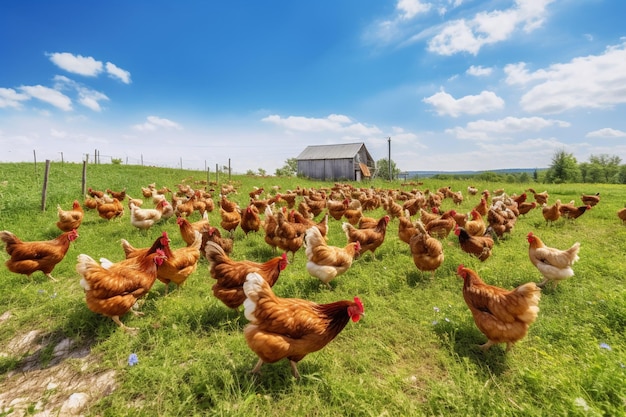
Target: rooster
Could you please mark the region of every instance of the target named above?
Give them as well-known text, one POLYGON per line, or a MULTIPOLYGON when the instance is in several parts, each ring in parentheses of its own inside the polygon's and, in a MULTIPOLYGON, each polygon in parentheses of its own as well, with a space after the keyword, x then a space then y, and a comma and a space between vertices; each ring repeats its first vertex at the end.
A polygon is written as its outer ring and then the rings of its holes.
POLYGON ((95 313, 109 317, 123 330, 134 334, 138 329, 125 326, 120 320, 120 317, 130 311, 137 316, 142 314, 132 309, 136 302, 150 291, 157 277, 157 269, 171 254, 167 233, 163 233, 146 252, 137 257, 128 259, 115 263, 102 258, 100 264, 86 254, 80 254, 77 259, 76 271, 82 276, 80 283, 85 292, 87 307, 95 313))
POLYGON ((574 272, 572 266, 579 258, 580 243, 576 242, 568 250, 562 250, 546 246, 539 237, 530 232, 527 236, 527 240, 529 244, 529 257, 532 264, 537 268, 544 278, 542 282, 537 285, 542 288, 550 281, 555 289, 559 282, 573 276, 574 272))
POLYGON ((63 260, 69 248, 71 242, 75 241, 79 236, 76 230, 63 233, 53 240, 43 241, 23 241, 10 231, 5 230, 0 232, 0 238, 5 244, 5 249, 10 257, 5 264, 10 271, 16 273, 26 275, 29 277, 36 271, 40 271, 53 281, 57 281, 51 274, 57 264, 63 260))
POLYGON ((57 205, 57 209, 58 219, 56 226, 63 232, 67 232, 76 229, 78 229, 82 222, 84 216, 84 212, 82 207, 78 200, 73 200, 72 210, 66 210, 62 209, 60 205, 57 205))
MULTIPOLYGON (((200 250, 202 241, 202 236, 198 231, 194 231, 194 241, 191 245, 173 250, 167 258, 159 267, 157 273, 157 279, 165 285, 165 295, 167 295, 169 290, 169 285, 172 281, 179 288, 187 279, 192 273, 196 271, 198 262, 201 256, 200 250)), ((127 240, 123 239, 121 241, 124 252, 127 259, 145 255, 150 248, 142 248, 140 249, 133 247, 127 240)))
POLYGON ((285 269, 288 264, 287 255, 284 253, 265 262, 261 263, 245 260, 237 261, 229 258, 221 247, 213 242, 209 241, 206 245, 205 250, 205 255, 210 265, 209 269, 211 277, 217 281, 212 288, 213 294, 227 306, 233 309, 238 309, 245 300, 245 295, 243 291, 243 283, 245 282, 247 274, 251 272, 258 272, 267 282, 270 287, 274 285, 277 281, 281 272, 285 269))
POLYGON ((243 286, 246 298, 244 302, 244 315, 251 322, 244 327, 244 336, 249 348, 260 358, 251 373, 258 373, 263 363, 274 363, 285 358, 289 361, 293 376, 297 379, 301 378, 296 364, 310 353, 321 350, 341 332, 349 321, 358 322, 365 312, 361 300, 356 296, 353 301, 345 300, 327 304, 317 304, 310 301, 294 298, 279 298, 273 292, 269 284, 256 272, 249 273, 243 286))
POLYGON ((476 272, 460 264, 456 272, 464 282, 463 289, 463 297, 472 314, 475 323, 479 330, 487 337, 488 341, 479 347, 483 350, 488 350, 493 344, 506 343, 508 352, 514 344, 526 336, 529 326, 536 320, 539 309, 538 305, 541 295, 541 291, 534 282, 523 284, 512 290, 508 290, 485 284, 476 272))
POLYGON ((358 229, 345 221, 342 225, 342 228, 346 235, 348 242, 359 242, 361 246, 361 252, 364 253, 370 251, 372 257, 375 259, 375 250, 382 245, 385 238, 387 226, 390 220, 390 215, 385 215, 379 219, 376 227, 372 229, 358 229))
POLYGON ((358 241, 349 243, 343 248, 327 245, 325 239, 318 228, 314 226, 306 230, 304 239, 305 251, 307 259, 306 268, 310 275, 317 278, 331 290, 330 281, 347 271, 351 266, 354 259, 358 256, 360 249, 360 244, 358 241))

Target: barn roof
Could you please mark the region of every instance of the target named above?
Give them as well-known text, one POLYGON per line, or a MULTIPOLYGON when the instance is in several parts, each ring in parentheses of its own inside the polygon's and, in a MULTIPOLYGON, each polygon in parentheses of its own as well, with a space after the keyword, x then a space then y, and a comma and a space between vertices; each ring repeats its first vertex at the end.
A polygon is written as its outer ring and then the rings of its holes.
MULTIPOLYGON (((306 148, 298 155, 297 160, 310 160, 333 159, 339 159, 352 158, 365 146, 364 143, 351 143, 347 144, 321 145, 313 145, 306 148)), ((370 160, 372 159, 366 148, 365 151, 370 160)))

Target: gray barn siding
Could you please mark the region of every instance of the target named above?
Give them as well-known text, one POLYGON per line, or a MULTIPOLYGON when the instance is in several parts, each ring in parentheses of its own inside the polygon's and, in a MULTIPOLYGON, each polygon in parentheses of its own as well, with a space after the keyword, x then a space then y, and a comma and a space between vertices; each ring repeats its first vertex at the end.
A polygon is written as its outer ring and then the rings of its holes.
POLYGON ((298 161, 298 172, 306 173, 307 176, 323 180, 338 180, 342 179, 353 180, 355 179, 355 174, 354 161, 351 159, 326 159, 322 160, 302 160, 298 161))
POLYGON ((359 181, 363 178, 359 163, 362 163, 369 167, 371 172, 375 172, 375 162, 370 155, 363 143, 351 143, 349 144, 325 145, 315 145, 307 147, 297 158, 298 170, 298 175, 303 175, 310 178, 325 180, 355 180, 359 181))

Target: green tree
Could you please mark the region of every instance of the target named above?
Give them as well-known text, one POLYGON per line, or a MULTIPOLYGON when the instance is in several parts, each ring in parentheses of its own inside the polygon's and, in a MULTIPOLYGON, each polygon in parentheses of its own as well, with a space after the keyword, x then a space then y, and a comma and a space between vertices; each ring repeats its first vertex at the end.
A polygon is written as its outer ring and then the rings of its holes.
POLYGON ((390 176, 390 172, 389 168, 390 168, 389 160, 387 158, 383 158, 378 160, 376 164, 377 170, 377 176, 382 179, 389 180, 399 177, 398 176, 401 171, 397 167, 394 161, 391 159, 391 179, 390 176))
POLYGON ((290 158, 285 161, 285 165, 283 167, 279 168, 276 169, 275 174, 277 176, 283 176, 292 177, 296 175, 298 167, 296 158, 290 158))
POLYGON ((530 177, 528 173, 526 172, 522 172, 519 177, 517 182, 524 183, 530 182, 530 177))
POLYGON ((621 158, 615 155, 611 156, 607 154, 601 154, 599 155, 591 155, 589 159, 590 165, 596 168, 599 172, 599 176, 603 177, 597 182, 614 183, 618 174, 621 161, 621 158))
POLYGON ((617 182, 621 184, 626 184, 626 165, 621 165, 618 172, 617 177, 617 182))
POLYGON ((581 172, 576 159, 573 154, 565 152, 565 150, 556 151, 552 159, 552 164, 548 169, 546 175, 546 182, 551 183, 560 183, 577 182, 581 180, 581 172))

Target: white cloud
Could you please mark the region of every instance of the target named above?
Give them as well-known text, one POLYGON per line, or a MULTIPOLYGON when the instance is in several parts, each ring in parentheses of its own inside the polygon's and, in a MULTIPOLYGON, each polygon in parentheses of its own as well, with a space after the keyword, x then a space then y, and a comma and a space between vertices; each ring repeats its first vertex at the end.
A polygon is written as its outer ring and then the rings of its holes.
POLYGON ((16 108, 21 108, 22 102, 31 99, 27 94, 21 94, 13 89, 7 88, 0 88, 0 108, 5 108, 9 107, 16 108))
POLYGON ((396 9, 400 11, 400 18, 406 20, 414 18, 416 15, 427 12, 431 9, 432 5, 429 3, 424 3, 419 0, 398 0, 396 5, 396 9))
POLYGON ((104 94, 100 92, 86 88, 82 88, 78 91, 79 97, 78 101, 83 105, 94 111, 101 112, 101 107, 99 102, 105 100, 109 100, 109 98, 104 94))
POLYGON ((626 132, 610 128, 603 128, 598 130, 589 132, 584 137, 591 138, 619 138, 626 137, 626 132))
POLYGON ((60 68, 68 72, 91 77, 97 76, 103 70, 103 66, 102 62, 96 60, 92 57, 84 57, 80 55, 74 55, 70 53, 64 52, 62 53, 54 53, 48 54, 52 62, 60 68))
POLYGON ((55 85, 54 86, 56 90, 66 90, 75 91, 78 95, 78 102, 84 106, 94 111, 100 112, 101 110, 100 101, 108 101, 109 99, 106 95, 102 93, 85 86, 84 84, 80 83, 61 75, 54 76, 55 85))
POLYGON ((35 86, 22 86, 18 88, 29 96, 52 105, 64 111, 72 111, 72 102, 70 98, 55 89, 39 85, 35 86))
POLYGON ((528 32, 540 27, 545 18, 546 8, 553 0, 516 0, 516 6, 506 10, 499 10, 477 13, 472 19, 458 19, 445 24, 439 33, 428 42, 428 51, 442 55, 451 55, 462 52, 466 52, 476 55, 483 46, 500 42, 509 39, 518 27, 528 32))
POLYGON ((376 44, 388 44, 400 40, 400 42, 407 38, 411 39, 415 29, 411 26, 411 22, 416 20, 416 17, 423 15, 430 11, 432 7, 432 3, 419 0, 398 0, 396 4, 395 13, 391 16, 377 21, 368 28, 364 34, 364 38, 369 42, 376 44))
POLYGON ((156 116, 148 116, 146 122, 141 124, 134 125, 133 129, 140 131, 154 131, 160 128, 173 129, 182 130, 182 126, 175 122, 168 119, 160 118, 156 116))
POLYGON ((56 138, 62 139, 67 137, 68 136, 67 132, 58 130, 53 128, 51 128, 50 131, 50 136, 56 138))
POLYGON ((570 123, 564 121, 551 119, 546 119, 539 117, 522 118, 512 117, 508 117, 498 120, 480 120, 467 123, 465 127, 457 127, 445 130, 446 133, 454 134, 459 139, 468 139, 484 141, 509 140, 513 134, 530 131, 534 132, 551 127, 556 127, 565 128, 570 126, 570 123))
POLYGON ((524 110, 528 112, 557 113, 576 108, 605 108, 626 102, 626 42, 620 45, 608 47, 602 55, 592 55, 574 58, 570 62, 554 64, 545 69, 540 69, 534 72, 529 72, 524 63, 505 66, 506 80, 507 84, 525 86, 532 83, 537 83, 522 96, 520 102, 524 110))
POLYGON ((472 65, 466 72, 467 74, 472 75, 478 77, 491 75, 493 71, 493 68, 488 68, 480 66, 476 66, 472 65))
POLYGON ((107 73, 113 78, 117 78, 125 84, 131 84, 131 76, 129 72, 118 67, 114 64, 110 62, 106 62, 105 66, 107 73))
POLYGON ((344 115, 331 114, 326 118, 313 118, 298 116, 290 116, 283 118, 278 115, 271 115, 262 119, 263 122, 268 122, 292 131, 307 132, 320 132, 325 131, 360 136, 379 135, 383 133, 377 126, 367 126, 361 123, 355 123, 348 117, 344 115))
POLYGON ((483 91, 478 95, 470 95, 456 99, 451 95, 443 91, 441 91, 431 96, 423 99, 423 102, 430 104, 434 107, 438 115, 448 115, 453 117, 457 117, 463 114, 478 114, 501 109, 504 107, 504 100, 491 91, 483 91))

